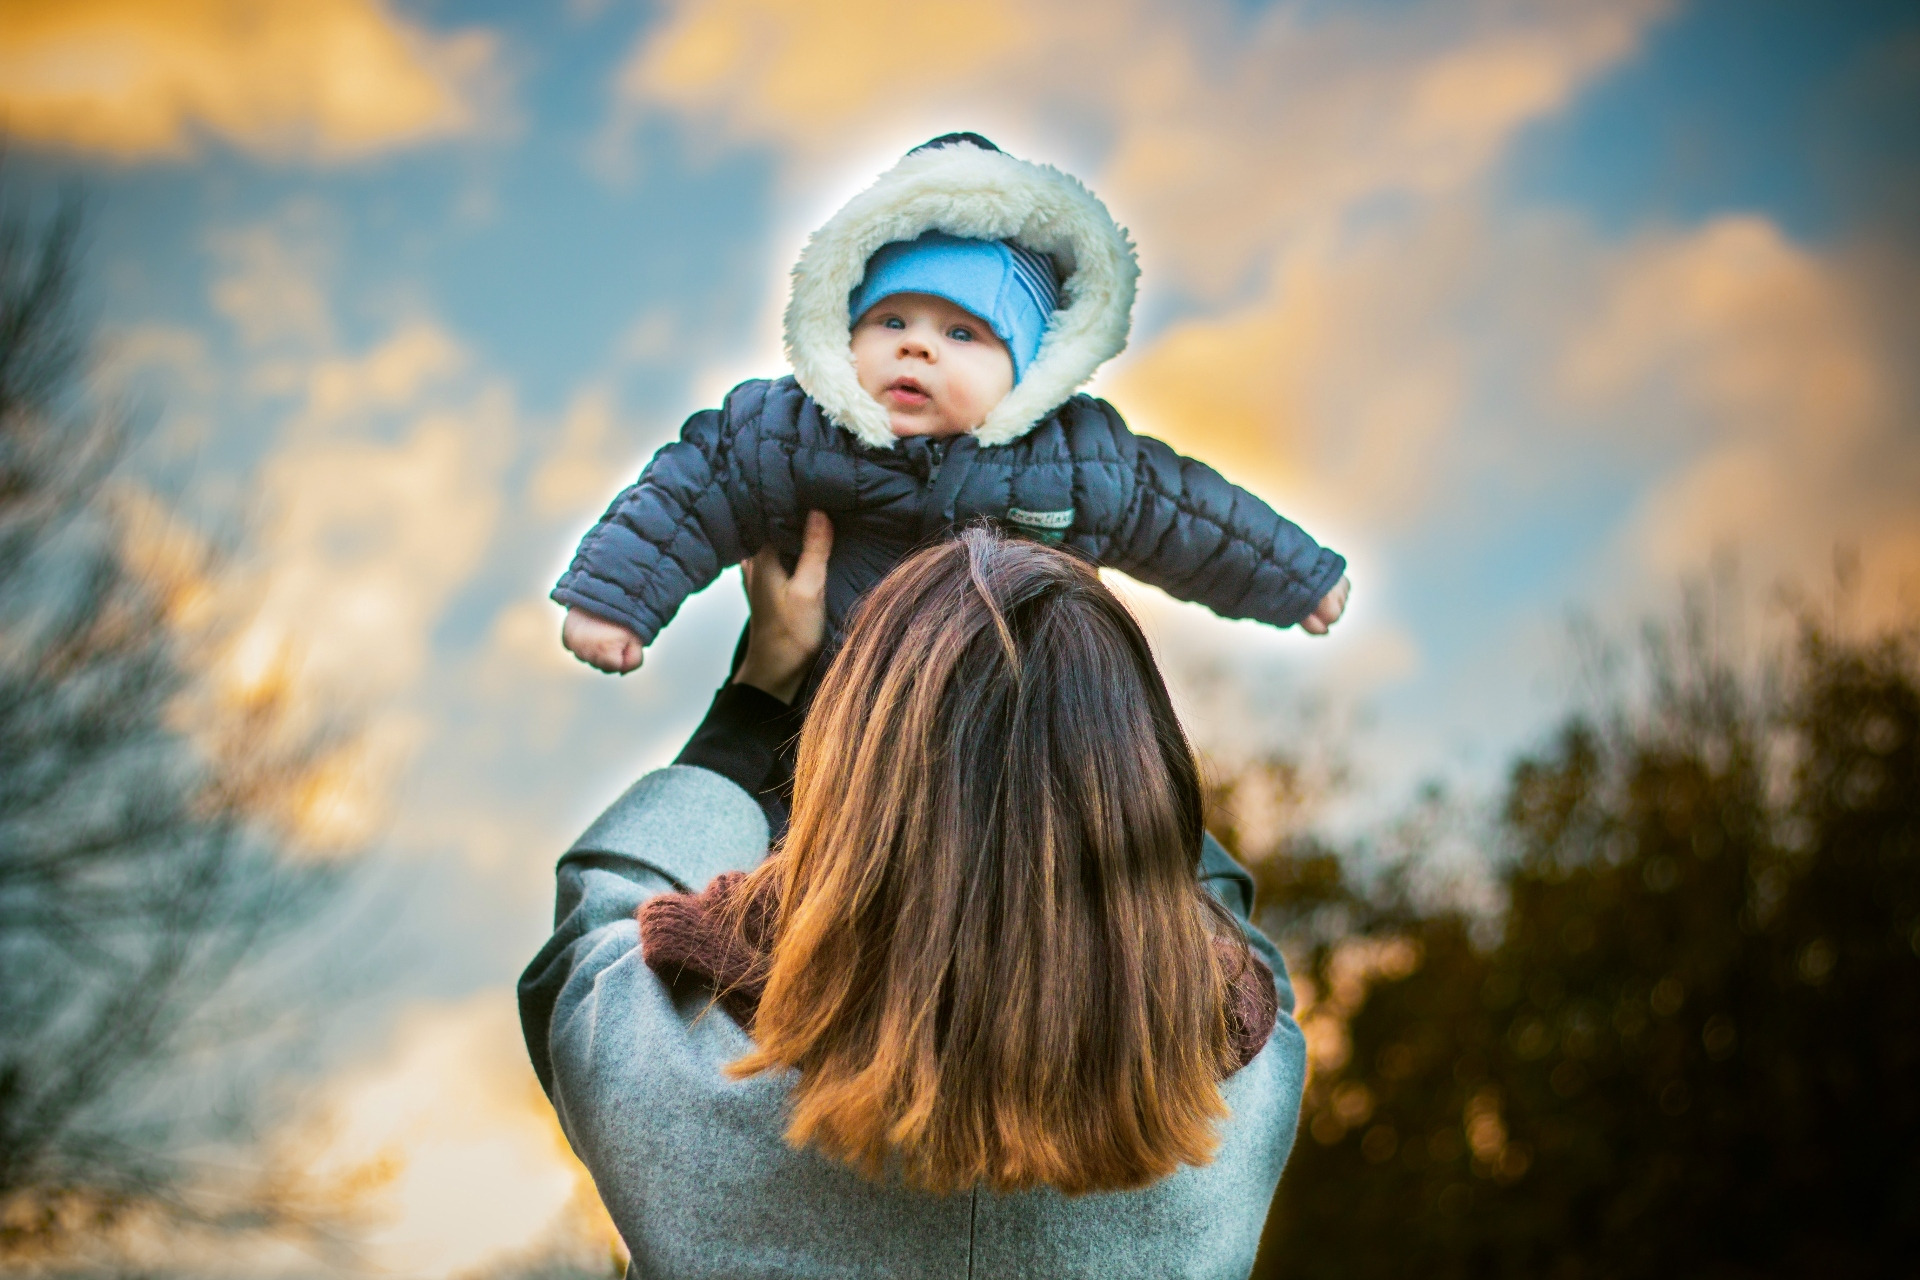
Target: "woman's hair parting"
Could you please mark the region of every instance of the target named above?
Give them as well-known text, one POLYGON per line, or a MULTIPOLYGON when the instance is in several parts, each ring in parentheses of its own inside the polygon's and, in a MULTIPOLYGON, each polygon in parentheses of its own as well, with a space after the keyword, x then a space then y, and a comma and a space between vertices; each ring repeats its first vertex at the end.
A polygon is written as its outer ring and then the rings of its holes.
POLYGON ((814 701, 801 738, 789 835, 749 883, 778 902, 753 1051, 727 1068, 734 1077, 797 1068, 788 1141, 932 1191, 1050 1185, 1069 1194, 1140 1187, 1213 1154, 1224 1107, 1217 1084, 1234 1066, 1225 1003, 1230 976, 1214 938, 1241 939, 1230 918, 1196 882, 1203 804, 1196 763, 1139 625, 1088 564, 1067 553, 979 527, 909 557, 864 599, 814 701))

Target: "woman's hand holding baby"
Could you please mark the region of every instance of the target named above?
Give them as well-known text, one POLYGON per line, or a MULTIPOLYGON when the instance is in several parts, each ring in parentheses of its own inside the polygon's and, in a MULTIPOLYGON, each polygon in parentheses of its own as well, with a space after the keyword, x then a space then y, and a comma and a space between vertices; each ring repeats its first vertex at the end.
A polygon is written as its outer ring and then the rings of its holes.
POLYGON ((1321 635, 1327 634, 1330 628, 1342 615, 1351 591, 1350 579, 1344 575, 1339 581, 1321 600, 1312 612, 1300 624, 1301 628, 1310 634, 1321 635))
POLYGON ((802 551, 791 574, 786 572, 775 549, 766 546, 741 566, 751 613, 747 653, 732 682, 749 684, 791 705, 826 638, 825 590, 828 560, 834 537, 832 521, 823 513, 815 510, 807 515, 802 551))
POLYGON ((625 674, 640 667, 644 659, 644 646, 638 636, 627 628, 573 607, 568 610, 563 625, 562 644, 581 661, 602 671, 613 674, 625 674))

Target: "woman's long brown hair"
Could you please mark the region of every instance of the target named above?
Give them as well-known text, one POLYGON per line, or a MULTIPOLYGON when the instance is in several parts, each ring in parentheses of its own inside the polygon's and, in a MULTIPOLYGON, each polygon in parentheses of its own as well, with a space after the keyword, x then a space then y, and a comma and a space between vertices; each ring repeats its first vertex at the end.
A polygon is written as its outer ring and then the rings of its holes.
POLYGON ((1212 1154, 1225 1108, 1217 1084, 1233 1066, 1225 1011, 1226 977, 1212 938, 1240 936, 1196 879, 1203 815, 1197 767, 1141 630, 1091 567, 1067 554, 978 527, 907 559, 864 600, 812 706, 800 741, 790 833, 735 901, 778 893, 766 986, 753 1027, 757 1048, 727 1068, 734 1077, 797 1067, 788 1140, 933 1191, 1050 1185, 1068 1194, 1139 1187, 1212 1154))

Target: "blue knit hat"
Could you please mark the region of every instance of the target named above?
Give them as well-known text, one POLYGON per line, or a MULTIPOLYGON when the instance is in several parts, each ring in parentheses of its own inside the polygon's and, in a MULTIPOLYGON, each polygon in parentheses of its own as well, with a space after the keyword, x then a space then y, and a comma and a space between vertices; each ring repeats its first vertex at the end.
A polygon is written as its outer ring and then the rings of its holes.
POLYGON ((1051 260, 1009 241, 967 239, 931 230, 914 240, 886 244, 869 259, 864 280, 851 296, 850 321, 856 321, 882 299, 901 293, 924 293, 944 298, 983 320, 1009 348, 1016 384, 1037 354, 1048 322, 1058 303, 1058 286, 1051 260))

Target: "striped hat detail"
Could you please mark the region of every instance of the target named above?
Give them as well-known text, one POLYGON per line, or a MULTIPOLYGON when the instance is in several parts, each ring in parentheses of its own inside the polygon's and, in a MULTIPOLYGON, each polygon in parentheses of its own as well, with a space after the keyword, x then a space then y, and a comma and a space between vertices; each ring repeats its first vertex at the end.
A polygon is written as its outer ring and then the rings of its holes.
POLYGON ((1044 314, 1051 314, 1059 306, 1059 285, 1052 258, 1034 252, 1011 240, 1001 241, 1010 251, 1016 276, 1044 314))

